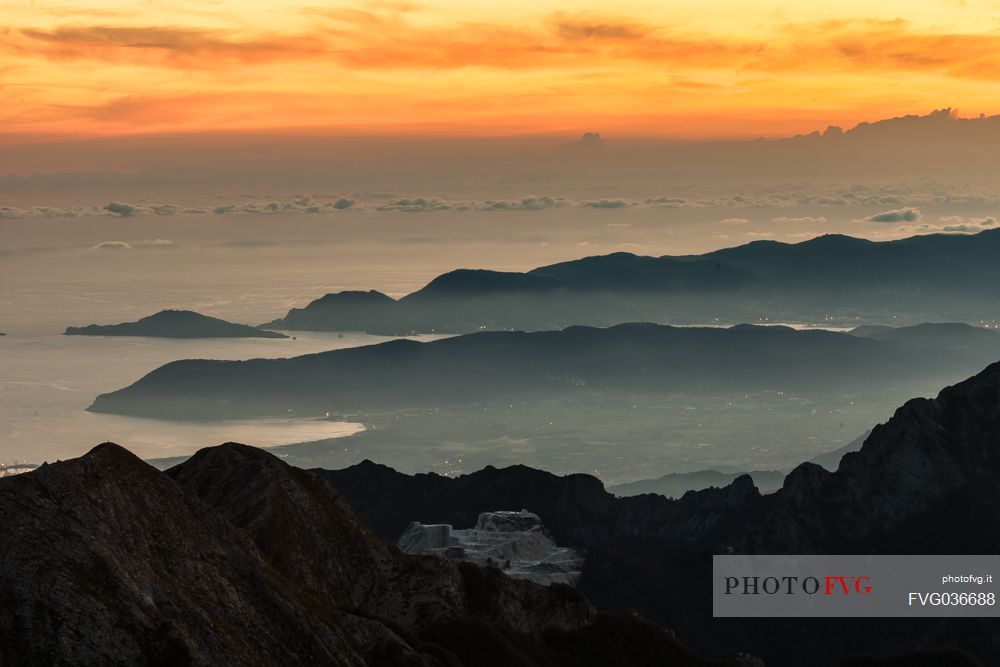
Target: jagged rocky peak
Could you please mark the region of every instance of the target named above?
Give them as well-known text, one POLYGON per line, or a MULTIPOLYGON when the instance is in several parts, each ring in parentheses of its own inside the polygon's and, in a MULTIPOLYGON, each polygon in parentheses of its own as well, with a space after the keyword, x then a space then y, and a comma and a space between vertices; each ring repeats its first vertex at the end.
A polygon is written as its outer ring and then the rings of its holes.
POLYGON ((998 532, 984 529, 1000 519, 995 500, 1000 491, 1000 450, 996 447, 1000 424, 1000 363, 995 363, 971 378, 942 390, 936 398, 914 398, 899 408, 888 422, 874 428, 859 451, 845 454, 835 473, 806 462, 795 469, 747 534, 751 538, 743 547, 789 554, 792 548, 804 549, 803 553, 860 549, 874 553, 936 553, 942 548, 955 549, 955 553, 993 553, 1000 545, 998 532))
POLYGON ((483 613, 523 632, 548 625, 572 628, 586 622, 595 612, 586 600, 571 590, 542 589, 547 608, 543 615, 529 608, 543 598, 522 586, 528 583, 513 581, 498 574, 482 578, 456 561, 433 558, 418 559, 375 537, 334 489, 312 473, 288 465, 265 451, 230 442, 219 447, 203 449, 186 462, 166 471, 182 488, 201 499, 237 527, 247 532, 264 557, 279 573, 301 584, 310 595, 390 620, 407 631, 422 631, 468 612, 465 600, 471 589, 489 590, 500 602, 483 613))
POLYGON ((542 584, 562 583, 573 585, 580 577, 584 559, 581 553, 574 549, 559 547, 545 530, 539 516, 526 510, 516 511, 494 511, 480 513, 474 528, 457 530, 449 524, 431 524, 411 523, 399 540, 399 547, 406 553, 431 555, 483 565, 496 565, 513 578, 525 579, 542 584))
POLYGON ((339 619, 330 624, 302 605, 291 584, 274 575, 244 535, 166 477, 119 446, 104 443, 78 459, 43 466, 37 471, 0 481, 0 553, 4 554, 0 580, 5 599, 0 608, 0 665, 65 664, 265 664, 264 655, 283 656, 270 664, 364 664, 361 655, 339 619))

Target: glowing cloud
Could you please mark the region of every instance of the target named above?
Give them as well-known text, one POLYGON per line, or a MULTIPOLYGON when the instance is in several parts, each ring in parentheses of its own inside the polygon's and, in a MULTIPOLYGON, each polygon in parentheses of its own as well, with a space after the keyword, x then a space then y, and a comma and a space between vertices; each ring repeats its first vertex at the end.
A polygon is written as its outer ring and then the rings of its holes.
POLYGON ((979 19, 975 7, 952 6, 944 23, 934 2, 797 3, 796 7, 718 0, 700 4, 619 2, 611 13, 605 3, 541 1, 508 6, 440 0, 423 3, 360 2, 332 7, 253 0, 218 0, 211 8, 186 0, 166 6, 133 5, 116 0, 79 0, 48 8, 41 3, 0 7, 0 55, 3 59, 0 117, 6 132, 95 134, 313 128, 348 133, 502 134, 576 131, 588 127, 621 133, 684 137, 792 134, 835 122, 847 126, 874 115, 882 117, 953 104, 970 111, 1000 112, 1000 71, 996 66, 1000 35, 979 19))

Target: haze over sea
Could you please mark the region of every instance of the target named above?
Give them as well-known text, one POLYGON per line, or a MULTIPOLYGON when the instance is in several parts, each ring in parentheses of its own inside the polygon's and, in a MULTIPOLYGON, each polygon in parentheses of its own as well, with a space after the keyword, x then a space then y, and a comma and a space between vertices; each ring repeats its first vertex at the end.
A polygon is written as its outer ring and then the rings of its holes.
MULTIPOLYGON (((568 221, 557 212, 544 212, 541 217, 522 214, 502 218, 511 225, 495 228, 503 240, 487 245, 456 235, 450 243, 424 243, 402 236, 407 225, 413 235, 433 224, 446 226, 456 223, 454 213, 413 216, 360 216, 352 223, 315 217, 222 219, 209 217, 112 219, 98 218, 4 221, 4 257, 0 265, 0 329, 8 334, 0 339, 0 461, 37 463, 80 455, 97 443, 112 439, 145 458, 175 457, 230 439, 266 447, 346 436, 363 428, 361 424, 300 418, 213 422, 165 422, 85 412, 96 395, 126 386, 164 363, 185 358, 238 359, 291 356, 379 342, 388 338, 357 333, 295 332, 296 339, 174 339, 61 335, 66 326, 131 321, 165 308, 186 308, 241 323, 259 324, 333 290, 378 288, 396 296, 413 291, 439 273, 461 265, 522 270, 588 252, 588 247, 558 240, 568 221), (354 237, 351 227, 361 222, 396 239, 397 254, 354 237), (527 236, 523 227, 541 221, 550 227, 527 236), (256 233, 280 237, 275 242, 255 238, 256 233), (108 247, 107 241, 127 243, 129 247, 108 247)), ((583 214, 595 233, 605 233, 607 217, 583 214)), ((649 253, 668 252, 670 248, 646 238, 649 253)), ((604 252, 614 247, 601 242, 593 251, 604 252)))
MULTIPOLYGON (((72 336, 61 335, 66 326, 134 320, 165 308, 188 308, 235 321, 256 324, 283 314, 291 305, 301 305, 329 290, 392 284, 405 293, 421 273, 404 269, 386 259, 381 264, 354 257, 349 263, 335 252, 315 254, 316 262, 299 263, 296 258, 224 245, 214 248, 185 246, 184 241, 132 250, 94 248, 120 232, 105 219, 88 220, 5 221, 3 253, 0 269, 0 336, 0 462, 38 463, 78 456, 97 443, 112 439, 145 458, 180 456, 230 439, 266 447, 348 435, 364 427, 358 424, 333 421, 282 419, 211 422, 164 422, 85 412, 96 395, 125 386, 166 362, 189 358, 236 359, 291 356, 384 341, 388 338, 357 333, 296 332, 295 339, 180 339, 72 336), (44 238, 60 241, 46 247, 44 238)), ((157 224, 154 232, 183 239, 183 234, 163 234, 169 225, 157 224)))

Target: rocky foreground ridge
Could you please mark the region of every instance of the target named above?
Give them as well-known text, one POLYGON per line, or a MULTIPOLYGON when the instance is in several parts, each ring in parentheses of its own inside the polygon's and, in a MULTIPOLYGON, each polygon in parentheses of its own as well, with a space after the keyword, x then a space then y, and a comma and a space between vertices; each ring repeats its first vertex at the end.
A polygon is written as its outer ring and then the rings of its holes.
POLYGON ((693 666, 748 664, 734 659, 708 661, 691 654, 666 631, 634 614, 600 614, 581 594, 565 585, 544 586, 507 577, 499 570, 433 557, 410 556, 374 536, 337 493, 315 474, 290 467, 264 451, 232 443, 204 450, 163 474, 114 444, 103 444, 79 459, 47 465, 36 471, 0 481, 0 665, 507 665, 659 664, 693 666))

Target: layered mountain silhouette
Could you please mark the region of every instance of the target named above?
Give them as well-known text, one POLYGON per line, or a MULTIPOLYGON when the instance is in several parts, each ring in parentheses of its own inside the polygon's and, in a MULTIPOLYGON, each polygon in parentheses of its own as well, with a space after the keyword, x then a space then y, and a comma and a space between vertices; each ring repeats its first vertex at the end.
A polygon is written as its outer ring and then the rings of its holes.
POLYGON ((751 665, 746 659, 702 660, 680 645, 669 632, 633 614, 600 614, 580 593, 564 585, 543 586, 506 577, 501 571, 434 557, 409 556, 375 537, 329 485, 313 474, 288 466, 262 450, 231 444, 205 450, 163 474, 114 444, 103 444, 82 457, 0 481, 0 585, 5 595, 0 610, 0 663, 7 665, 93 664, 136 665, 545 665, 666 664, 686 666, 751 665))
POLYGON ((712 487, 727 486, 743 475, 749 475, 755 486, 763 493, 770 493, 780 488, 787 473, 776 471, 757 470, 748 472, 724 472, 717 470, 702 470, 688 473, 671 473, 652 479, 643 479, 608 487, 608 491, 617 496, 633 496, 652 493, 671 498, 679 498, 689 491, 694 491, 712 487))
MULTIPOLYGON (((748 475, 761 493, 772 493, 781 488, 788 471, 760 470, 740 472, 722 471, 709 469, 683 473, 669 473, 656 478, 641 479, 608 487, 608 491, 617 496, 632 496, 652 493, 672 498, 680 498, 689 491, 696 491, 711 487, 720 487, 727 486, 743 475, 748 475)), ((844 455, 859 450, 870 433, 870 430, 840 448, 813 457, 809 461, 831 471, 836 470, 844 455)))
MULTIPOLYGON (((852 653, 893 654, 917 646, 962 646, 990 665, 1000 660, 1000 624, 996 620, 894 619, 859 621, 830 619, 794 620, 712 619, 710 604, 711 553, 947 554, 996 553, 1000 546, 1000 448, 1000 362, 971 378, 941 391, 935 399, 913 399, 900 408, 887 423, 875 427, 859 451, 845 454, 833 473, 811 462, 793 469, 777 492, 762 496, 749 476, 741 476, 726 486, 689 492, 677 500, 651 494, 616 498, 596 478, 585 475, 557 476, 527 467, 489 468, 453 479, 433 474, 405 475, 368 461, 341 471, 315 471, 339 490, 380 536, 396 538, 410 521, 469 526, 485 508, 524 508, 538 515, 559 543, 588 551, 580 587, 600 608, 633 608, 677 630, 697 648, 727 649, 735 645, 763 658, 768 665, 833 665, 852 653)), ((975 664, 954 656, 886 660, 884 664, 975 664)), ((883 664, 860 660, 849 664, 883 664)))
POLYGON ((355 330, 395 334, 410 332, 465 332, 483 329, 554 329, 574 324, 603 325, 640 320, 667 323, 726 321, 755 321, 763 315, 774 321, 825 321, 825 317, 847 322, 871 312, 899 324, 941 320, 979 322, 993 312, 991 299, 1000 285, 1000 271, 995 260, 1000 248, 1000 228, 971 235, 933 234, 879 243, 841 235, 828 235, 794 244, 766 240, 695 256, 648 257, 622 253, 584 258, 516 273, 461 269, 439 276, 419 290, 398 300, 374 291, 330 294, 263 326, 276 329, 355 330))
POLYGON ((247 338, 288 338, 283 334, 241 324, 235 324, 187 310, 164 310, 134 322, 111 325, 99 325, 93 324, 81 327, 68 327, 65 331, 65 335, 165 337, 170 338, 247 338))
POLYGON ((1000 334, 965 326, 945 328, 947 335, 937 339, 934 325, 922 328, 918 344, 824 331, 742 325, 729 328, 683 328, 650 324, 624 324, 604 329, 578 326, 551 332, 484 332, 423 343, 405 340, 289 358, 240 361, 185 360, 167 364, 123 389, 97 397, 91 411, 173 418, 212 418, 287 414, 289 410, 302 414, 343 413, 353 411, 591 395, 598 392, 707 394, 774 390, 819 395, 860 387, 904 386, 916 381, 931 387, 968 374, 1000 356, 1000 334))
POLYGON ((282 319, 263 326, 294 330, 341 330, 345 331, 358 330, 366 331, 379 329, 392 318, 392 314, 396 301, 383 293, 372 290, 367 292, 361 291, 347 291, 328 294, 310 303, 307 307, 293 309, 282 319))

